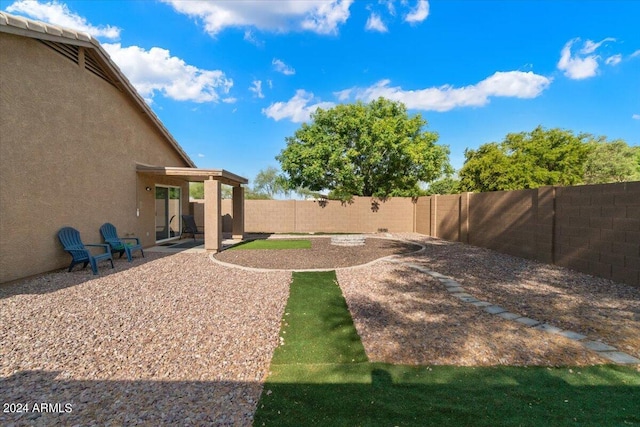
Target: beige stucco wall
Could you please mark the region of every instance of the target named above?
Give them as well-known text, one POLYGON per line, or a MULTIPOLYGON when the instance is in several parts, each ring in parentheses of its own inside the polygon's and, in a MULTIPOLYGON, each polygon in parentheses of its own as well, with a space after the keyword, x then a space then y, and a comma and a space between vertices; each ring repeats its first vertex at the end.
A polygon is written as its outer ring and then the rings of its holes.
POLYGON ((146 191, 145 186, 153 187, 156 183, 183 186, 183 211, 188 211, 188 186, 182 181, 144 177, 136 174, 136 162, 166 166, 188 166, 142 111, 123 92, 34 39, 0 33, 0 159, 0 283, 69 265, 70 258, 62 249, 57 239, 57 231, 67 224, 79 230, 85 243, 100 242, 99 227, 104 222, 113 222, 122 236, 137 235, 146 246, 154 244, 154 191, 146 191))

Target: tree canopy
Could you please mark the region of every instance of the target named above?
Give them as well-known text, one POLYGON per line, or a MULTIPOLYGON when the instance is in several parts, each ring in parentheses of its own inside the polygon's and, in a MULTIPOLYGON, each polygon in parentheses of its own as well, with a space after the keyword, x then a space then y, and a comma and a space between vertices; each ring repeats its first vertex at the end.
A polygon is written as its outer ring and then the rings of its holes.
POLYGON ((289 192, 289 189, 286 182, 286 178, 282 176, 277 168, 271 166, 264 169, 260 170, 253 181, 253 192, 266 195, 268 199, 273 199, 276 195, 281 193, 287 196, 289 192))
POLYGON ((608 183, 640 180, 640 147, 631 147, 625 142, 621 140, 617 140, 609 142, 602 139, 590 143, 590 153, 585 163, 584 172, 584 183, 589 184, 608 183))
POLYGON ((589 143, 592 137, 587 134, 574 135, 571 131, 556 128, 547 130, 539 126, 531 132, 511 133, 500 143, 490 143, 482 145, 476 150, 466 149, 465 154, 465 162, 459 173, 460 179, 460 187, 462 191, 492 191, 534 188, 546 185, 575 185, 583 182, 584 166, 592 149, 589 143))
POLYGON ((422 130, 427 122, 419 115, 409 116, 405 106, 401 103, 380 98, 367 104, 361 102, 340 105, 327 110, 319 109, 311 115, 311 123, 305 123, 290 137, 286 138, 287 146, 276 158, 288 177, 287 181, 290 188, 304 187, 312 191, 330 191, 332 196, 347 200, 352 196, 406 196, 419 194, 419 181, 431 181, 452 170, 448 160, 448 147, 435 144, 439 137, 436 133, 422 130))

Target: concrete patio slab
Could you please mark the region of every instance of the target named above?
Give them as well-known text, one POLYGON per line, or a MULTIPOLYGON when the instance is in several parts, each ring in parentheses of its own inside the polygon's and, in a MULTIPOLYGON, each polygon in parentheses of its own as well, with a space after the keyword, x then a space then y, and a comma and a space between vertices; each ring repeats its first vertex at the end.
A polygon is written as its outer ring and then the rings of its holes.
POLYGON ((502 313, 507 311, 507 310, 499 306, 493 305, 489 306, 486 306, 484 310, 489 313, 492 314, 497 314, 502 313))
POLYGON ((561 335, 572 340, 579 341, 584 339, 588 337, 584 335, 579 333, 567 330, 563 330, 558 334, 561 335))
POLYGON ((489 302, 483 301, 480 301, 476 302, 472 302, 473 305, 477 307, 487 307, 493 305, 489 302))
POLYGON ((602 342, 596 341, 587 341, 582 343, 588 349, 600 352, 609 351, 617 351, 617 348, 609 345, 602 342))
POLYGON ((459 298, 467 297, 471 297, 473 296, 467 293, 462 292, 458 292, 456 293, 452 293, 452 296, 459 298))
POLYGON ((598 352, 599 355, 608 359, 616 363, 623 364, 640 364, 640 359, 634 357, 626 353, 622 352, 612 351, 614 352, 598 352))
POLYGON ((537 320, 526 317, 521 317, 513 320, 528 326, 534 326, 540 324, 541 322, 537 320))
POLYGON ((555 334, 561 333, 562 329, 546 323, 533 327, 535 329, 551 333, 557 333, 555 334))
POLYGON ((513 320, 521 317, 521 315, 515 313, 507 312, 503 312, 498 314, 498 316, 508 320, 513 320))

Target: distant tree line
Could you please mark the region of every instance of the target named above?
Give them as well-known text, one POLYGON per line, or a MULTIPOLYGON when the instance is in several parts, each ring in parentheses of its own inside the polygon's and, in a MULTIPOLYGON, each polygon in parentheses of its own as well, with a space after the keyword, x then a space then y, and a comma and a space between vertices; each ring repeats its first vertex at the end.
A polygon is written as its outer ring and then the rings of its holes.
POLYGON ((509 133, 502 142, 484 144, 475 150, 469 149, 465 150, 465 162, 458 174, 458 178, 446 177, 430 184, 429 192, 440 194, 451 194, 467 191, 475 192, 512 190, 536 188, 547 185, 558 185, 599 184, 640 180, 640 146, 632 147, 622 140, 607 141, 606 137, 595 137, 589 134, 575 134, 570 131, 559 129, 547 129, 539 126, 530 132, 509 133))

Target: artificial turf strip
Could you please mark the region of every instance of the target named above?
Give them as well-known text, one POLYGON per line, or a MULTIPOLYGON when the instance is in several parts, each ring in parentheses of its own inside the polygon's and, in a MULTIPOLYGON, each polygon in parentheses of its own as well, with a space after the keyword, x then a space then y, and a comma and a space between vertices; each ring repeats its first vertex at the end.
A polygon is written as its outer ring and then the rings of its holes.
POLYGON ((254 426, 301 426, 306 425, 343 426, 610 426, 640 425, 640 375, 636 367, 602 366, 564 368, 529 367, 490 367, 412 366, 375 363, 356 364, 271 366, 272 373, 264 386, 263 392, 254 420, 254 426))
POLYGON ((327 272, 294 272, 288 300, 282 322, 280 336, 284 343, 275 350, 272 360, 272 365, 332 363, 359 363, 368 361, 364 348, 356 330, 345 300, 337 283, 335 271, 327 272))
POLYGON ((281 331, 285 344, 275 350, 270 369, 254 418, 254 426, 425 426, 607 426, 640 425, 640 368, 610 365, 586 367, 549 368, 545 367, 497 367, 415 366, 369 363, 335 278, 335 272, 322 273, 294 273, 281 331))
POLYGON ((309 240, 298 239, 292 240, 277 240, 255 240, 239 244, 228 249, 231 250, 260 249, 307 249, 311 248, 311 241, 309 240))

